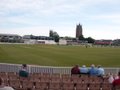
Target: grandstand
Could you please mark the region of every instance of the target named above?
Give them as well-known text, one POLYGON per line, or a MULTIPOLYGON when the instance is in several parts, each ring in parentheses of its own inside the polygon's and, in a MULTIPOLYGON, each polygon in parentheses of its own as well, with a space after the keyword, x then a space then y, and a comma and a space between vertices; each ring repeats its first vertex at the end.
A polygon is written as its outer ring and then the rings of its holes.
POLYGON ((23 42, 22 37, 16 34, 0 34, 0 42, 13 43, 22 43, 23 42))
MULTIPOLYGON (((28 78, 19 77, 18 73, 21 67, 21 65, 17 64, 10 64, 0 63, 0 75, 4 80, 4 84, 7 85, 11 86, 17 90, 111 90, 112 86, 113 85, 109 84, 108 79, 107 77, 102 78, 102 77, 93 76, 83 75, 72 75, 71 77, 70 69, 71 71, 71 67, 59 67, 45 66, 29 65, 28 70, 28 71, 30 74, 28 78)), ((117 73, 118 72, 120 68, 105 68, 105 73, 107 74, 109 72, 113 73, 117 73)))

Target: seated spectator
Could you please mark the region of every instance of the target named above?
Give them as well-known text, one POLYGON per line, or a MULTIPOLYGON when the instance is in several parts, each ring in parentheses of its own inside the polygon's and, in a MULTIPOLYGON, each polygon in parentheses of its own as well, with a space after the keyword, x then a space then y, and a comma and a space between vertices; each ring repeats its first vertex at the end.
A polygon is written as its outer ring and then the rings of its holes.
POLYGON ((4 86, 2 78, 0 76, 0 90, 15 90, 11 87, 9 86, 4 86))
POLYGON ((119 79, 119 76, 116 74, 110 74, 108 79, 109 83, 113 83, 114 80, 119 79))
POLYGON ((113 74, 110 73, 109 76, 108 81, 111 85, 113 83, 114 79, 113 74))
POLYGON ((103 76, 105 74, 104 69, 100 66, 102 65, 98 65, 97 72, 97 76, 103 76))
POLYGON ((87 69, 85 65, 83 65, 80 69, 80 74, 88 74, 88 67, 87 69))
POLYGON ((90 69, 89 70, 89 75, 97 75, 97 69, 96 69, 94 64, 92 64, 90 69))
POLYGON ((118 75, 119 78, 114 80, 112 84, 113 84, 113 88, 114 87, 119 85, 120 87, 120 72, 119 70, 118 75))
POLYGON ((19 72, 19 76, 24 77, 28 77, 29 74, 27 70, 27 66, 28 65, 24 64, 23 63, 22 68, 19 72))
POLYGON ((78 65, 75 65, 71 70, 71 75, 74 74, 80 74, 80 70, 78 65))
POLYGON ((119 78, 118 74, 114 74, 113 76, 114 80, 119 79, 119 78))

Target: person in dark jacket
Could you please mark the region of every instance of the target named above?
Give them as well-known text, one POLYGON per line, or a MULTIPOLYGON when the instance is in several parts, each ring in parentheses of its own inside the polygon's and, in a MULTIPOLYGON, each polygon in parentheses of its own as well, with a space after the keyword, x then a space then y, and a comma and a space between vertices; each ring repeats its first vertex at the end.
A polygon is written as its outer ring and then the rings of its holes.
POLYGON ((24 77, 28 77, 29 74, 27 70, 27 66, 28 65, 24 64, 23 63, 22 68, 19 72, 19 76, 24 77))
POLYGON ((74 74, 80 74, 80 70, 78 65, 75 65, 71 70, 71 75, 74 74))

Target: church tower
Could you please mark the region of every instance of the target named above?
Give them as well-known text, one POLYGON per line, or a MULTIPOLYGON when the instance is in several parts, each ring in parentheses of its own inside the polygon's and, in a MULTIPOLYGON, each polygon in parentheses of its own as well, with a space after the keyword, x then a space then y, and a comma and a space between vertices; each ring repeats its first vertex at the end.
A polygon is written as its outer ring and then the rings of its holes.
POLYGON ((80 24, 78 25, 76 25, 76 38, 80 38, 78 37, 82 36, 82 25, 80 24))

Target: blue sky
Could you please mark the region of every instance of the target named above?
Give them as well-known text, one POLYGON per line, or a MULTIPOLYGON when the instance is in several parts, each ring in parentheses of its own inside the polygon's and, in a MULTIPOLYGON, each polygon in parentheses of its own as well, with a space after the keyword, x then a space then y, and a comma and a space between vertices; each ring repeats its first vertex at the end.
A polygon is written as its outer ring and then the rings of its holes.
POLYGON ((33 34, 34 35, 39 35, 48 36, 49 34, 49 30, 57 31, 60 36, 68 36, 75 37, 75 34, 76 24, 82 24, 83 28, 83 33, 84 37, 92 37, 96 39, 115 39, 120 38, 120 0, 1 0, 0 3, 0 33, 7 33, 23 35, 33 34))

